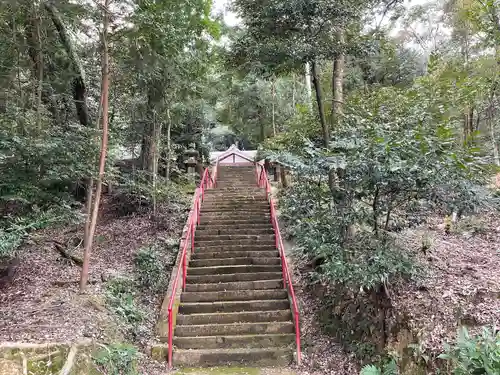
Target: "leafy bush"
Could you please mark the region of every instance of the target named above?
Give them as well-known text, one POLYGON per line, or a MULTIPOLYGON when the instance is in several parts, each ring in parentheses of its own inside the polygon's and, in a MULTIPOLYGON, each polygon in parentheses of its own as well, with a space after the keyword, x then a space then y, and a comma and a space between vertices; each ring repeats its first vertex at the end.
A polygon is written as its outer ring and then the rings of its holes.
POLYGON ((136 363, 138 356, 138 350, 134 346, 125 344, 112 344, 114 345, 105 346, 93 356, 94 362, 98 366, 108 375, 137 375, 139 374, 136 367, 136 363))
POLYGON ((12 217, 6 217, 0 220, 0 258, 12 256, 14 252, 21 244, 24 238, 28 235, 30 231, 42 229, 52 226, 64 224, 75 223, 82 220, 81 216, 66 205, 56 205, 44 210, 34 206, 30 213, 24 216, 12 217))
POLYGON ((349 286, 352 290, 375 289, 400 277, 410 276, 415 271, 410 258, 403 250, 396 247, 391 232, 421 223, 431 211, 446 214, 453 212, 464 213, 473 210, 480 201, 474 184, 483 182, 486 170, 476 149, 460 147, 456 144, 452 125, 447 117, 438 114, 431 116, 422 109, 422 102, 431 104, 426 87, 422 85, 405 91, 388 88, 377 90, 367 95, 352 96, 341 127, 337 130, 328 148, 319 147, 317 139, 309 140, 298 135, 292 140, 284 139, 284 143, 269 144, 273 149, 266 152, 268 157, 289 167, 296 177, 296 183, 284 193, 281 199, 284 217, 291 234, 295 236, 302 254, 314 262, 316 275, 332 282, 349 286))
POLYGON ((166 269, 164 256, 153 246, 149 246, 139 250, 136 255, 134 261, 136 268, 138 281, 141 287, 157 291, 165 286, 167 273, 166 269))
POLYGON ((471 336, 466 328, 462 327, 458 335, 457 341, 453 346, 445 345, 445 352, 438 357, 447 360, 451 364, 453 373, 455 375, 483 374, 488 375, 496 375, 500 374, 500 332, 495 327, 491 330, 484 328, 482 334, 477 336, 471 336))
POLYGON ((382 369, 374 365, 367 365, 363 367, 360 373, 360 375, 398 375, 398 368, 396 362, 393 360, 391 360, 385 364, 382 365, 382 369))
POLYGON ((118 277, 110 280, 106 285, 106 300, 112 311, 120 317, 124 319, 127 325, 132 325, 142 322, 144 319, 144 314, 138 307, 135 302, 135 290, 137 286, 134 280, 122 277, 118 277))

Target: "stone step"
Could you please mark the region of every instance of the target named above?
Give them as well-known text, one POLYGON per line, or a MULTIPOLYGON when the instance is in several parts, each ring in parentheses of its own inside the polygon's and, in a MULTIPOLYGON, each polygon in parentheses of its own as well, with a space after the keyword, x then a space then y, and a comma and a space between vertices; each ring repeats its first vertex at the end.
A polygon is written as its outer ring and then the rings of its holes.
MULTIPOLYGON (((197 226, 197 234, 199 231, 212 230, 216 231, 221 230, 226 230, 231 231, 231 233, 240 231, 241 230, 251 230, 264 229, 269 230, 269 229, 273 230, 271 222, 259 223, 254 224, 250 222, 234 224, 235 223, 228 222, 226 225, 204 223, 197 226)), ((224 232, 219 232, 222 233, 224 232)))
POLYGON ((231 265, 229 266, 222 266, 200 267, 188 267, 187 274, 192 276, 199 275, 214 275, 229 274, 246 273, 281 272, 281 265, 231 265))
POLYGON ((283 310, 259 311, 244 312, 216 313, 188 314, 190 315, 178 315, 176 319, 176 325, 194 325, 217 324, 222 324, 254 322, 267 322, 290 321, 292 318, 292 314, 290 309, 285 309, 283 310))
POLYGON ((226 335, 253 334, 266 334, 289 333, 294 333, 294 328, 293 324, 290 320, 289 322, 268 322, 246 323, 215 324, 201 325, 176 325, 174 334, 180 337, 193 336, 203 336, 226 335))
POLYGON ((268 233, 261 233, 255 234, 242 232, 230 234, 218 234, 211 231, 203 231, 200 233, 196 230, 195 237, 195 242, 199 243, 206 241, 239 241, 243 240, 260 241, 274 241, 274 234, 272 231, 268 231, 268 233))
POLYGON ((227 196, 234 195, 265 195, 265 190, 257 186, 247 186, 243 188, 242 187, 226 186, 219 186, 218 181, 215 189, 209 189, 205 190, 205 195, 229 195, 227 196))
POLYGON ((234 258, 229 258, 225 258, 211 259, 191 259, 189 263, 189 267, 212 267, 217 266, 240 265, 280 265, 282 260, 278 257, 270 258, 255 257, 257 258, 250 257, 234 258))
POLYGON ((269 205, 266 201, 262 202, 260 201, 256 201, 252 203, 247 203, 241 204, 238 202, 214 202, 213 204, 209 204, 203 203, 201 208, 201 212, 212 212, 215 210, 219 210, 223 212, 230 210, 237 211, 247 211, 252 212, 257 211, 261 211, 265 212, 265 211, 270 209, 269 205))
POLYGON ((295 334, 261 334, 259 335, 239 335, 209 336, 187 337, 174 337, 173 343, 176 348, 185 349, 185 348, 198 349, 238 348, 259 348, 282 347, 287 347, 295 342, 295 334))
POLYGON ((271 280, 266 280, 244 281, 214 283, 200 284, 186 284, 185 292, 200 292, 217 291, 240 290, 247 290, 256 289, 260 290, 271 289, 283 289, 284 287, 282 279, 275 279, 271 280))
POLYGON ((202 207, 201 212, 202 216, 206 214, 216 213, 220 215, 225 215, 229 214, 234 216, 235 213, 242 214, 259 215, 271 212, 269 206, 263 207, 256 207, 248 206, 243 208, 241 207, 228 206, 222 207, 217 207, 202 207))
POLYGON ((193 275, 188 272, 187 277, 187 283, 196 284, 220 283, 231 282, 266 280, 278 279, 282 277, 282 272, 281 270, 278 272, 271 272, 249 273, 234 273, 214 275, 215 274, 207 275, 193 275))
POLYGON ((258 311, 281 310, 290 308, 290 304, 288 299, 280 299, 278 300, 264 300, 242 301, 223 301, 209 302, 181 303, 179 309, 179 314, 213 313, 220 312, 231 312, 254 311, 258 311))
POLYGON ((208 247, 219 246, 219 247, 236 245, 247 246, 251 245, 256 246, 275 246, 275 241, 273 237, 261 239, 247 238, 238 239, 214 240, 205 239, 201 240, 195 236, 195 246, 200 248, 204 247, 208 247))
POLYGON ((287 366, 291 364, 293 360, 293 353, 292 349, 286 348, 256 348, 252 349, 242 348, 235 348, 233 349, 175 349, 173 355, 173 361, 178 366, 206 367, 217 366, 234 366, 246 364, 256 367, 287 366))
POLYGON ((265 290, 237 290, 205 292, 183 292, 181 295, 181 302, 204 302, 227 301, 236 301, 259 300, 270 300, 285 299, 289 296, 285 289, 267 289, 265 290))
POLYGON ((207 212, 201 212, 201 217, 200 215, 201 222, 204 222, 215 219, 226 220, 239 220, 243 219, 247 221, 256 221, 266 219, 270 223, 270 213, 262 211, 263 212, 239 211, 238 212, 232 211, 211 211, 207 212))
POLYGON ((204 195, 204 199, 203 203, 207 202, 218 201, 237 201, 241 200, 246 201, 257 201, 255 200, 261 201, 266 200, 266 195, 264 190, 260 189, 257 193, 253 192, 223 192, 216 190, 206 190, 204 195))
POLYGON ((234 195, 228 194, 230 195, 223 195, 211 194, 206 196, 205 194, 203 204, 211 204, 228 202, 245 203, 251 204, 252 203, 257 202, 261 203, 268 202, 265 197, 265 194, 254 195, 242 194, 234 195))
POLYGON ((211 216, 213 217, 205 216, 200 216, 200 226, 209 225, 211 226, 216 225, 245 225, 250 224, 261 225, 265 224, 270 225, 271 221, 270 216, 266 215, 261 215, 251 218, 246 218, 239 215, 236 218, 233 214, 233 217, 227 216, 229 217, 223 217, 211 216))
POLYGON ((248 199, 242 198, 234 199, 230 199, 226 197, 221 197, 217 199, 214 198, 210 199, 205 199, 202 204, 202 207, 209 207, 232 206, 237 206, 241 207, 254 206, 264 206, 269 207, 269 203, 264 197, 257 199, 248 199))
POLYGON ((272 251, 277 250, 274 241, 272 245, 258 245, 260 244, 244 245, 234 244, 232 243, 228 245, 222 245, 210 246, 206 245, 199 247, 195 247, 195 254, 199 252, 199 253, 204 252, 220 252, 243 251, 272 251))
POLYGON ((210 252, 202 251, 196 252, 192 255, 191 260, 212 259, 239 258, 251 257, 254 258, 268 258, 279 257, 279 252, 276 250, 272 251, 218 251, 210 252))
POLYGON ((239 228, 233 228, 229 226, 224 227, 215 229, 211 228, 208 229, 197 227, 196 236, 205 236, 209 235, 213 236, 217 236, 238 235, 236 236, 245 235, 265 235, 274 234, 274 230, 270 222, 267 226, 263 225, 261 227, 239 228))

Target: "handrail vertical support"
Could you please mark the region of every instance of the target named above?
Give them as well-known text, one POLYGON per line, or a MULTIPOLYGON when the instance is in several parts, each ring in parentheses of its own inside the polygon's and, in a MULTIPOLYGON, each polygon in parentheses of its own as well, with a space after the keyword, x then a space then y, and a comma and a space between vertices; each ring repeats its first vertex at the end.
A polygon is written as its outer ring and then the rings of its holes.
POLYGON ((168 366, 171 370, 172 366, 173 346, 173 323, 172 308, 168 308, 168 324, 169 328, 168 345, 168 366))

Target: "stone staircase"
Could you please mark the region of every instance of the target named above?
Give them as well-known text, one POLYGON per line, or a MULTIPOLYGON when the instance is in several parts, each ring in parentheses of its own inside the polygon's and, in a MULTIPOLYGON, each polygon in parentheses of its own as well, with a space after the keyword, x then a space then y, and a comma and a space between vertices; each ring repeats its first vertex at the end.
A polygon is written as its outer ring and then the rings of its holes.
POLYGON ((293 358, 295 336, 288 294, 283 285, 281 262, 275 243, 274 233, 270 218, 270 208, 263 189, 256 187, 255 167, 237 166, 219 166, 216 189, 206 190, 201 210, 200 223, 195 234, 195 252, 191 258, 188 267, 186 290, 182 293, 174 333, 174 354, 173 361, 176 366, 208 366, 248 364, 254 366, 282 366, 290 364, 293 358))

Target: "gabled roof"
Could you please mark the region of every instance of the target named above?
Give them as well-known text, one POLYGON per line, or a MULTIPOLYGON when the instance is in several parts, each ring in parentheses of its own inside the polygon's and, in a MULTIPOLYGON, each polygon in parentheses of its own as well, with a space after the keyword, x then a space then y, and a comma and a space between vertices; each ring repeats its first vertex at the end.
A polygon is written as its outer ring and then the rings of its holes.
POLYGON ((234 154, 242 158, 250 161, 254 161, 257 154, 257 150, 251 150, 245 151, 239 150, 235 144, 233 144, 225 151, 216 151, 210 152, 210 163, 214 163, 218 160, 220 160, 230 156, 234 154))

